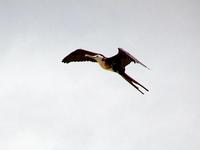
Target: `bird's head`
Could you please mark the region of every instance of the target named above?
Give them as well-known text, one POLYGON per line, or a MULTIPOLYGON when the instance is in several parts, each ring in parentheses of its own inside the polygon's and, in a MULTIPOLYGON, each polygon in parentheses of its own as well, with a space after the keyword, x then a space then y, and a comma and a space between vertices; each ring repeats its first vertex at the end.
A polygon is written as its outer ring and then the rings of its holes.
POLYGON ((85 56, 93 59, 97 61, 97 62, 102 61, 105 57, 104 56, 100 54, 94 55, 90 55, 86 54, 85 56))

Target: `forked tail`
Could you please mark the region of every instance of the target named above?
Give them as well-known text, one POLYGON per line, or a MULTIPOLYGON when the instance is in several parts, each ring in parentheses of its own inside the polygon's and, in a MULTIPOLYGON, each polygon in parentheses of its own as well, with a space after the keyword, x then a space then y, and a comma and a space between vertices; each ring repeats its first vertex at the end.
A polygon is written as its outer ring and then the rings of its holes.
POLYGON ((139 88, 138 86, 136 86, 135 84, 139 85, 141 87, 147 91, 150 91, 145 87, 142 85, 141 84, 129 76, 129 75, 127 75, 125 72, 119 73, 125 80, 128 81, 132 86, 135 87, 138 91, 141 92, 142 94, 144 94, 139 88), (136 83, 134 84, 134 83, 136 83))

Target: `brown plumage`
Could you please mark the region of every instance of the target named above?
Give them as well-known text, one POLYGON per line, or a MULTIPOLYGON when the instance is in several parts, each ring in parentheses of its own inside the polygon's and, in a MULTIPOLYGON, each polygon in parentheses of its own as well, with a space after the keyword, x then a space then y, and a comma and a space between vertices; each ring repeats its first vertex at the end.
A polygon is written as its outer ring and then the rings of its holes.
POLYGON ((139 88, 139 87, 134 84, 136 84, 143 88, 144 90, 148 91, 148 89, 146 88, 138 82, 125 73, 125 67, 132 62, 140 64, 148 69, 149 69, 147 66, 142 63, 137 59, 126 51, 121 48, 118 48, 119 51, 118 54, 108 58, 103 55, 99 53, 95 53, 87 50, 82 49, 78 49, 74 51, 65 57, 62 61, 64 63, 77 62, 82 61, 86 61, 97 62, 103 68, 107 70, 113 71, 119 74, 120 75, 133 86, 140 92, 143 94, 144 94, 139 88))
POLYGON ((96 62, 96 60, 88 57, 85 57, 86 54, 91 55, 98 55, 98 53, 91 52, 83 49, 78 49, 72 52, 63 59, 62 62, 67 63, 79 61, 89 61, 96 62))

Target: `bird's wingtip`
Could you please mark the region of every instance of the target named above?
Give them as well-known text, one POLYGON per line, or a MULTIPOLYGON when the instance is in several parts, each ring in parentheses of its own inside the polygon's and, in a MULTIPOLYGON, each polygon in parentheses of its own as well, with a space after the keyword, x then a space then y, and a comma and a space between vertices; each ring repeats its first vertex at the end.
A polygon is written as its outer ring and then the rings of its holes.
POLYGON ((152 70, 150 68, 146 66, 147 69, 150 70, 152 70))
POLYGON ((64 60, 64 59, 60 62, 65 63, 69 63, 64 60))

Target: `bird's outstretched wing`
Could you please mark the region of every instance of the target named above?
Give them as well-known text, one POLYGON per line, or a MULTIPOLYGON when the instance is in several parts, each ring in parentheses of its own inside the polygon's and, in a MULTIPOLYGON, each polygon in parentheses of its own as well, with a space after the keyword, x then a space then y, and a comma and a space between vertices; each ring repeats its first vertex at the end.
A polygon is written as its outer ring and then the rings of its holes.
POLYGON ((117 60, 118 58, 121 62, 121 65, 124 67, 131 63, 131 62, 138 63, 147 68, 148 70, 149 68, 133 56, 129 53, 123 49, 122 48, 118 48, 119 51, 117 55, 116 55, 112 57, 116 57, 117 60))
POLYGON ((89 55, 97 55, 98 53, 91 52, 83 49, 78 49, 74 51, 65 57, 62 61, 63 63, 67 63, 81 61, 88 61, 95 62, 97 61, 93 59, 85 56, 86 54, 89 55))

